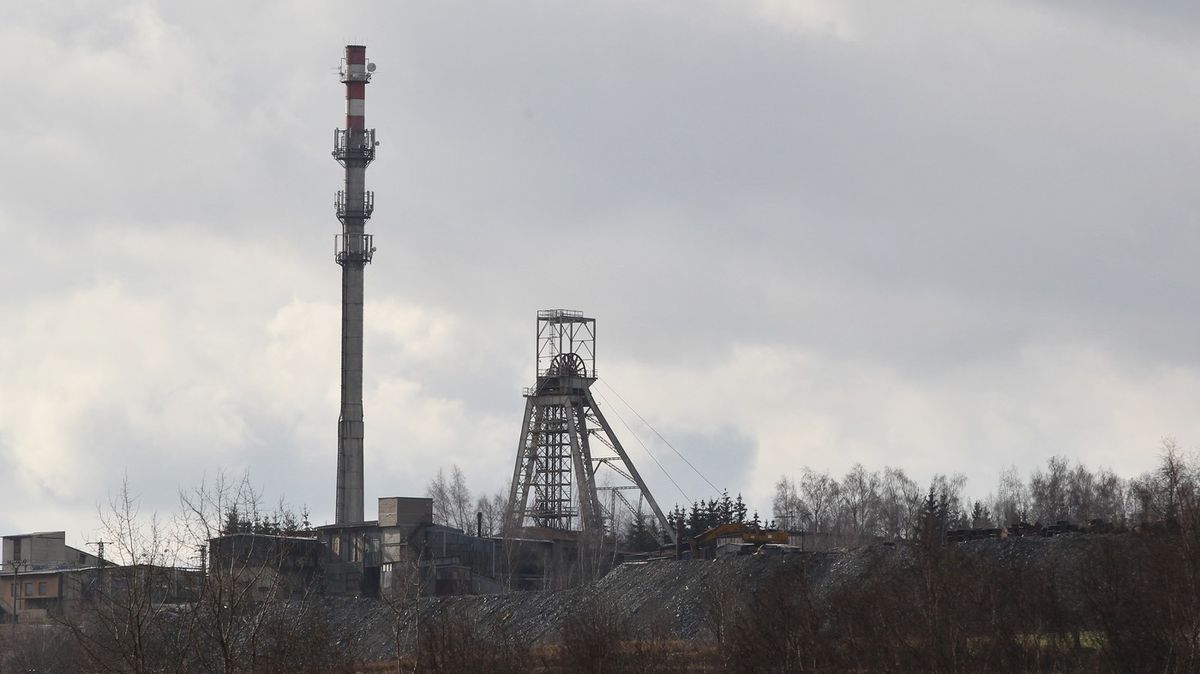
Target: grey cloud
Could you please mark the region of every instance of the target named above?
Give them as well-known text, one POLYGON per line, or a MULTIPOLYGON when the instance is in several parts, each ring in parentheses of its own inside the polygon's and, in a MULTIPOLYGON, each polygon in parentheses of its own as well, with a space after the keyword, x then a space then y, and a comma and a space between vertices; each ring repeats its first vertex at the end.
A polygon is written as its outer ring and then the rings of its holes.
MULTIPOLYGON (((20 438, 39 437, 65 459, 98 451, 107 464, 157 465, 186 485, 217 466, 242 468, 322 517, 331 489, 337 325, 314 326, 337 312, 331 199, 341 177, 327 147, 344 105, 333 69, 346 39, 365 39, 380 68, 368 92, 367 116, 383 142, 367 180, 376 193, 377 262, 368 270, 368 391, 372 493, 419 493, 439 462, 459 461, 476 487, 492 491, 511 466, 523 385, 530 382, 533 311, 548 305, 582 308, 600 319, 600 366, 680 448, 757 499, 776 473, 807 463, 840 471, 853 460, 943 473, 980 466, 970 488, 985 491, 991 467, 1063 452, 1096 461, 1140 465, 1159 435, 1195 431, 1171 399, 1194 393, 1197 332, 1193 175, 1200 166, 1196 15, 1185 3, 1133 9, 1119 3, 1011 4, 614 3, 367 3, 350 12, 322 3, 141 3, 23 6, 0 31, 0 79, 22 104, 0 110, 0 137, 11 157, 0 174, 0 232, 20 253, 0 270, 0 346, 0 397, 57 394, 40 372, 95 371, 123 404, 81 394, 62 413, 62 436, 44 437, 40 421, 0 412, 0 432, 20 461, 41 449, 20 438), (186 413, 155 407, 187 399, 213 423, 246 429, 244 439, 187 440, 121 421, 130 414, 183 423, 186 413), (737 403, 746 350, 795 379, 795 398, 737 403), (161 354, 145 388, 95 363, 141 363, 113 343, 161 354), (82 312, 70 299, 117 287, 115 309, 155 328, 82 312), (68 345, 41 335, 66 329, 82 336, 68 345), (1091 396, 1111 380, 1129 389, 1091 396), (1121 423, 1093 419, 1104 404, 1121 423), (30 54, 52 54, 45 71, 30 54)), ((169 508, 177 481, 161 482, 155 505, 169 508)), ((28 496, 5 491, 0 511, 28 496)))

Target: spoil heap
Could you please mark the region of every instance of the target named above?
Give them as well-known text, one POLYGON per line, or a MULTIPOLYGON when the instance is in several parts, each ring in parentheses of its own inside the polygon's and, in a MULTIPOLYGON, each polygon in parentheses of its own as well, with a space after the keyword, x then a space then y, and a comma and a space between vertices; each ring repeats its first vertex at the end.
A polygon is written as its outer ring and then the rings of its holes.
MULTIPOLYGON (((330 598, 325 601, 335 623, 344 627, 348 646, 365 661, 395 657, 397 635, 403 648, 411 647, 417 623, 430 624, 448 616, 469 622, 475 634, 502 634, 525 643, 555 643, 567 619, 585 612, 602 610, 628 625, 635 633, 686 640, 710 639, 705 622, 719 593, 744 597, 778 589, 773 581, 781 572, 802 571, 815 607, 822 607, 843 591, 911 564, 917 551, 906 545, 876 544, 850 551, 733 557, 712 561, 658 561, 623 564, 595 583, 555 592, 530 592, 495 595, 432 597, 396 604, 370 599, 330 598)), ((1076 575, 1086 545, 1093 536, 970 541, 952 547, 970 557, 985 560, 1018 574, 1041 575, 1049 573, 1068 580, 1076 575)), ((1066 581, 1058 586, 1065 589, 1072 584, 1066 581)))

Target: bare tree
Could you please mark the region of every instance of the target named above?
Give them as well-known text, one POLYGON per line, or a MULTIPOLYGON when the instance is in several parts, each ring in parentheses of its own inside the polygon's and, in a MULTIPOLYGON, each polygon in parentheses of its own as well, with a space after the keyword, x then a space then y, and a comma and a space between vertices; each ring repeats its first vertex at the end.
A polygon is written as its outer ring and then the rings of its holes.
POLYGON ((880 481, 878 473, 868 471, 860 464, 856 463, 844 477, 839 488, 839 503, 844 521, 846 532, 860 538, 874 533, 878 517, 879 496, 878 492, 880 481))
POLYGON ((789 477, 781 476, 777 483, 772 503, 772 516, 779 526, 791 529, 801 529, 806 523, 811 522, 811 514, 798 492, 795 484, 789 477))
POLYGON ((882 474, 879 495, 879 514, 878 523, 879 533, 886 537, 894 539, 910 537, 913 532, 922 501, 922 494, 919 485, 907 476, 902 469, 885 467, 882 474))
MULTIPOLYGON (((178 630, 189 637, 188 650, 193 669, 212 672, 303 671, 341 671, 353 665, 353 654, 337 646, 336 628, 315 596, 320 592, 319 576, 295 573, 298 539, 256 534, 245 547, 234 546, 212 555, 204 582, 195 601, 178 618, 178 630), (303 642, 294 641, 298 629, 306 635, 303 642)), ((285 512, 264 513, 261 496, 246 475, 234 482, 221 473, 212 481, 180 493, 181 511, 175 522, 180 548, 215 550, 209 544, 227 532, 231 512, 246 513, 251 522, 268 523, 284 522, 295 516, 285 512)))
MULTIPOLYGON (((420 601, 422 581, 419 563, 424 549, 402 553, 399 559, 388 564, 381 577, 380 597, 391 614, 391 629, 397 663, 399 671, 406 671, 404 666, 407 641, 411 640, 414 651, 420 648, 421 623, 420 618, 420 601)), ((416 672, 416 662, 414 662, 412 671, 416 672)))
POLYGON ((466 532, 473 531, 476 522, 475 513, 473 508, 474 502, 471 492, 466 483, 465 476, 459 467, 454 463, 451 470, 448 495, 450 502, 449 507, 450 525, 466 532))
POLYGON ((800 479, 799 486, 801 496, 811 517, 812 529, 813 533, 829 533, 838 496, 838 483, 830 477, 828 473, 819 473, 805 466, 800 479))
POLYGON ((1126 490, 1124 481, 1110 470, 1102 468, 1095 476, 1094 498, 1095 504, 1095 517, 1114 525, 1124 525, 1128 518, 1126 507, 1126 490))
MULTIPOLYGON (((224 672, 237 671, 241 663, 252 658, 245 651, 255 652, 262 622, 256 620, 244 621, 243 617, 253 611, 260 582, 265 581, 268 588, 266 599, 273 599, 278 586, 266 566, 240 565, 232 555, 226 562, 215 560, 209 565, 204 590, 188 616, 188 630, 193 636, 193 646, 202 670, 224 672)), ((202 481, 198 487, 180 493, 181 511, 177 519, 180 544, 203 548, 207 557, 209 542, 226 533, 230 513, 242 513, 253 520, 260 520, 261 494, 256 491, 246 475, 236 482, 232 481, 222 472, 212 482, 202 481)))
POLYGON ((1070 478, 1070 469, 1067 460, 1060 456, 1052 456, 1048 461, 1046 471, 1034 470, 1029 485, 1034 519, 1047 525, 1068 518, 1068 494, 1070 478))
POLYGON ((1096 514, 1096 482, 1095 477, 1083 464, 1077 464, 1074 469, 1069 472, 1067 490, 1067 519, 1072 522, 1083 524, 1093 519, 1096 514))
POLYGON ((1141 522, 1162 522, 1181 523, 1181 518, 1188 513, 1185 506, 1196 498, 1198 481, 1195 469, 1189 465, 1181 450, 1172 438, 1163 439, 1158 469, 1131 481, 1129 488, 1130 496, 1141 522))
POLYGON ((506 620, 501 618, 482 628, 474 620, 470 612, 441 610, 434 611, 420 623, 419 640, 415 649, 415 671, 452 674, 471 672, 486 672, 490 674, 518 674, 531 671, 545 671, 538 667, 527 638, 509 627, 506 620))
POLYGON ((995 518, 1000 526, 1007 526, 1028 520, 1030 516, 1029 491, 1024 481, 1020 476, 1016 466, 1010 466, 1001 471, 998 487, 992 509, 995 518))
POLYGON ((94 664, 89 662, 73 639, 65 639, 58 629, 39 629, 14 636, 5 629, 0 635, 0 674, 11 672, 36 672, 40 674, 73 674, 95 668, 94 664))
POLYGON ((99 509, 102 540, 106 540, 109 561, 118 563, 114 568, 97 568, 93 573, 76 573, 73 604, 60 619, 70 631, 92 668, 103 671, 149 672, 159 670, 180 655, 164 637, 164 616, 168 609, 168 593, 161 590, 164 567, 173 567, 175 560, 156 514, 146 521, 141 517, 137 497, 132 495, 126 475, 118 493, 110 497, 108 505, 99 509))
POLYGON ((809 583, 802 567, 789 565, 778 568, 772 575, 770 586, 748 593, 742 593, 742 601, 732 606, 732 615, 727 618, 725 644, 722 655, 726 660, 728 672, 798 672, 831 671, 818 666, 818 653, 828 647, 829 639, 821 639, 819 631, 823 617, 822 612, 815 609, 809 583))
POLYGON ((507 492, 503 490, 494 493, 491 498, 480 496, 476 505, 478 512, 482 514, 482 535, 487 536, 497 536, 501 533, 507 508, 507 492))
POLYGON ((452 464, 449 478, 447 478, 443 470, 439 469, 436 475, 427 488, 427 495, 433 499, 433 514, 435 523, 460 529, 465 532, 474 532, 476 522, 473 498, 462 471, 456 464, 452 464))
POLYGON ((439 468, 436 474, 427 487, 426 495, 432 499, 433 519, 436 524, 448 525, 452 518, 450 504, 449 486, 443 469, 439 468))

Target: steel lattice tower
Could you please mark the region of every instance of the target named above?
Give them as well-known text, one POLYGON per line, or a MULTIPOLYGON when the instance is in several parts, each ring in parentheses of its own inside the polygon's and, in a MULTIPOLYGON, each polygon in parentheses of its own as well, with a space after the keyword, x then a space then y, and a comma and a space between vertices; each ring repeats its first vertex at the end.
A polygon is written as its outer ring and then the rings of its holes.
POLYGON ((363 326, 364 270, 374 254, 373 237, 364 230, 373 210, 373 193, 365 189, 365 170, 374 158, 376 145, 374 129, 365 129, 365 88, 376 66, 366 60, 364 45, 347 45, 340 70, 341 80, 345 85, 347 106, 346 128, 335 130, 333 156, 345 168, 344 189, 336 194, 335 209, 343 231, 335 237, 335 260, 342 267, 341 400, 338 428, 337 486, 335 516, 336 524, 364 522, 363 454, 364 450, 363 392, 363 326))
POLYGON ((557 309, 537 312, 536 385, 524 391, 526 402, 504 527, 509 534, 528 524, 595 534, 611 532, 616 500, 635 510, 623 491, 636 490, 649 505, 664 531, 675 537, 662 512, 593 397, 590 388, 596 380, 595 357, 595 320, 577 311, 557 309), (606 506, 598 495, 602 491, 610 492, 610 504, 606 506), (612 482, 601 487, 597 480, 606 478, 612 482))

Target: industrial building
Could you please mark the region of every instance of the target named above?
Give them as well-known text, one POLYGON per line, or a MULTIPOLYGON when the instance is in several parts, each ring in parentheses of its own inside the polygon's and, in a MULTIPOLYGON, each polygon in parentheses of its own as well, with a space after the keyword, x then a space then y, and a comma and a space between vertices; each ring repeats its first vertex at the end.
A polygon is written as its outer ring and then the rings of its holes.
POLYGON ((7 535, 2 538, 0 557, 0 616, 7 621, 19 620, 23 614, 26 621, 33 622, 47 618, 51 613, 59 609, 70 584, 67 579, 68 571, 99 567, 104 563, 99 557, 65 544, 65 531, 54 531, 7 535))
POLYGON ((450 594, 498 591, 495 540, 473 536, 458 529, 434 524, 432 498, 386 497, 378 499, 377 520, 343 525, 336 524, 317 528, 317 535, 329 553, 325 574, 325 590, 331 594, 377 596, 381 590, 392 590, 398 582, 419 584, 421 594, 450 594))
POLYGON ((144 564, 119 566, 98 556, 65 544, 65 531, 55 531, 3 536, 2 561, 0 568, 0 618, 7 622, 42 623, 73 614, 83 602, 113 596, 133 588, 142 593, 149 593, 157 601, 166 603, 188 601, 193 597, 202 577, 200 571, 144 564))
POLYGON ((323 582, 326 551, 321 542, 312 537, 304 536, 272 535, 238 532, 213 538, 208 543, 207 573, 221 578, 226 587, 236 587, 258 600, 296 598, 315 592, 324 592, 323 582))
POLYGON ((2 538, 2 558, 5 570, 18 565, 28 571, 74 568, 99 565, 101 561, 99 557, 65 544, 65 531, 54 531, 12 535, 7 535, 2 538))
POLYGON ((306 534, 287 536, 235 532, 209 541, 209 572, 226 574, 261 598, 302 596, 314 592, 337 596, 377 597, 400 592, 429 596, 438 595, 496 593, 513 590, 559 589, 580 581, 578 533, 531 527, 514 537, 484 537, 433 522, 432 498, 407 497, 378 498, 378 519, 347 525, 326 525, 306 534))

